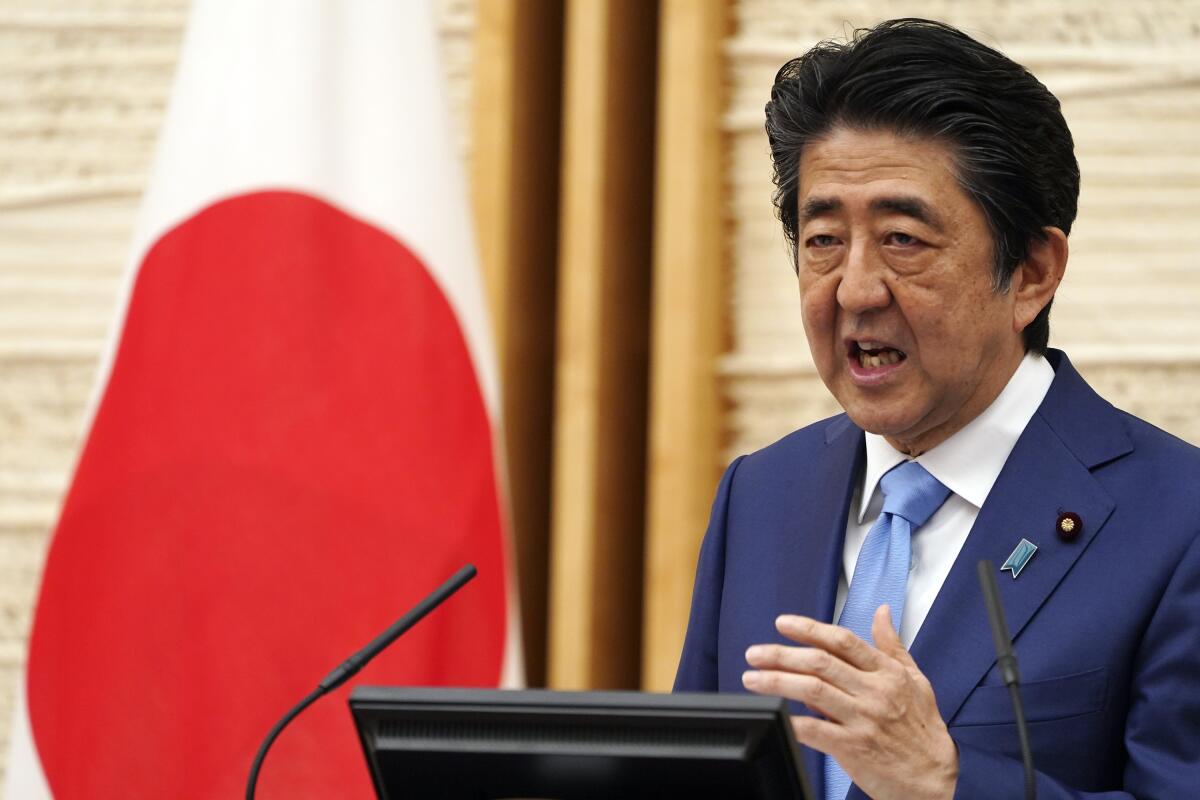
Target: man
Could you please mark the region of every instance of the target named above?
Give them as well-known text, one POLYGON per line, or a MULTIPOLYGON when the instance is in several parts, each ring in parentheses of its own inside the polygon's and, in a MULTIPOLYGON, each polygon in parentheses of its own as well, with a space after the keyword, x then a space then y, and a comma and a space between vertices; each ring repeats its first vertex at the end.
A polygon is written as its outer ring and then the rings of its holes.
POLYGON ((994 564, 1018 656, 1040 798, 1184 798, 1200 789, 1200 451, 1110 406, 1088 387, 1063 353, 1047 349, 1049 307, 1065 269, 1080 180, 1072 141, 1056 99, 1025 69, 953 28, 923 20, 896 20, 861 32, 847 45, 824 43, 780 69, 766 110, 778 211, 795 256, 805 330, 818 373, 846 414, 816 423, 730 465, 720 485, 701 555, 676 690, 762 692, 795 700, 794 729, 819 798, 1009 798, 1021 796, 1023 776, 1012 706, 999 672, 975 570, 980 559, 994 564))

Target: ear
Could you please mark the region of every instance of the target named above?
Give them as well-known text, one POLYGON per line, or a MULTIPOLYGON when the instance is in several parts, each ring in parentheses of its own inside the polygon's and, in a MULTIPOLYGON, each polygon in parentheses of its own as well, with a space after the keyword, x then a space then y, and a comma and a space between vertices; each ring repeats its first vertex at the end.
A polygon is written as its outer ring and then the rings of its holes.
POLYGON ((1069 249, 1066 234, 1056 226, 1043 228, 1044 238, 1031 241, 1028 257, 1013 272, 1011 290, 1014 294, 1014 327, 1017 332, 1022 331, 1053 298, 1065 272, 1069 249))

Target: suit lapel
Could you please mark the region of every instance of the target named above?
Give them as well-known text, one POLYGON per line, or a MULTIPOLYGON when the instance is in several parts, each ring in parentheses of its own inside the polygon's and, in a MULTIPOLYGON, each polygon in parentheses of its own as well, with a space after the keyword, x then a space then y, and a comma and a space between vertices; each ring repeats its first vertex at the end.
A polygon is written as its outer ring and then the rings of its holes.
MULTIPOLYGON (((788 550, 792 555, 782 561, 786 564, 788 598, 784 606, 792 612, 828 622, 832 619, 840 573, 848 509, 865 456, 862 431, 843 415, 831 422, 826 430, 826 451, 814 480, 814 491, 809 502, 793 509, 791 518, 797 521, 796 534, 788 550)), ((815 800, 824 799, 824 754, 803 746, 802 752, 815 800)), ((792 703, 792 713, 812 713, 800 704, 792 703)))
POLYGON ((1020 656, 1019 635, 1093 539, 1100 534, 1115 505, 1092 475, 1090 468, 1130 451, 1131 446, 1115 411, 1083 382, 1062 354, 1053 354, 1057 369, 1055 382, 1038 412, 1028 424, 986 500, 910 651, 933 685, 942 717, 948 722, 997 660, 976 572, 977 561, 989 560, 997 571, 1023 537, 1039 548, 1016 580, 1007 572, 997 574, 1004 611, 1020 656), (1068 543, 1057 536, 1056 523, 1061 511, 1074 511, 1083 519, 1083 533, 1068 543))
POLYGON ((810 501, 795 512, 798 530, 793 540, 795 557, 788 560, 793 595, 788 609, 827 622, 832 618, 841 566, 848 509, 865 456, 862 431, 845 416, 839 416, 826 429, 826 450, 810 501))

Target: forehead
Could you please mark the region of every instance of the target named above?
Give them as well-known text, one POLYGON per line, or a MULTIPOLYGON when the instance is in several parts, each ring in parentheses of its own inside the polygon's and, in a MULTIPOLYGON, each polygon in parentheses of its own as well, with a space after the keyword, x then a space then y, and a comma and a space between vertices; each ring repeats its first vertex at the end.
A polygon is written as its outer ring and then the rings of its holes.
POLYGON ((909 195, 922 198, 935 207, 953 211, 952 207, 962 203, 973 204, 957 182, 953 153, 949 146, 931 139, 907 137, 888 131, 862 131, 837 127, 828 135, 806 146, 801 155, 798 179, 798 199, 802 208, 811 199, 833 200, 850 207, 857 200, 868 204, 874 197, 884 195, 909 195))

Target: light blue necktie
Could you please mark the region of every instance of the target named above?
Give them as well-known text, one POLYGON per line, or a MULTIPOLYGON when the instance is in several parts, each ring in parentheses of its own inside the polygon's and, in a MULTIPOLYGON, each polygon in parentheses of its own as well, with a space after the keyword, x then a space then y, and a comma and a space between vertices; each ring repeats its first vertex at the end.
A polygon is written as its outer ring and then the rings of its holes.
MULTIPOLYGON (((898 633, 902 616, 911 561, 911 534, 929 519, 948 497, 950 491, 915 461, 907 461, 890 470, 879 480, 884 499, 881 513, 865 538, 855 566, 846 601, 838 623, 872 644, 871 627, 875 612, 880 605, 888 604, 893 623, 898 633)), ((825 756, 826 800, 844 800, 851 780, 834 758, 825 756)))

